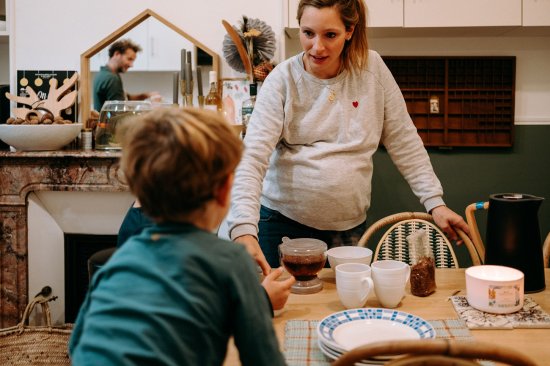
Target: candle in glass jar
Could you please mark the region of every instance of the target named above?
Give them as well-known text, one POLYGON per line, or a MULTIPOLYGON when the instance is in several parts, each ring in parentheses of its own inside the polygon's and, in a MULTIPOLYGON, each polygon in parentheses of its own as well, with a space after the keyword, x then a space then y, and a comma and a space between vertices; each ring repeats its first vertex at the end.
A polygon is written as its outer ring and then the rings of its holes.
POLYGON ((179 76, 179 72, 174 72, 173 77, 173 104, 178 104, 178 94, 179 76))

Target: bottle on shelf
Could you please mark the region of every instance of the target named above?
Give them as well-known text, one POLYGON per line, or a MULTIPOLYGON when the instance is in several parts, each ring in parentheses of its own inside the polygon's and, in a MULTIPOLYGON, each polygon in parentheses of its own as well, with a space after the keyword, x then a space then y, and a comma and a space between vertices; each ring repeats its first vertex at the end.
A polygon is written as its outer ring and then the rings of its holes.
POLYGON ((209 92, 205 98, 204 103, 204 108, 216 111, 221 111, 221 98, 218 92, 217 81, 217 71, 209 71, 209 78, 210 88, 209 92))
POLYGON ((241 112, 242 118, 242 138, 244 138, 246 134, 248 123, 253 111, 255 104, 257 92, 257 84, 252 82, 249 86, 249 90, 250 98, 243 101, 242 106, 241 112))

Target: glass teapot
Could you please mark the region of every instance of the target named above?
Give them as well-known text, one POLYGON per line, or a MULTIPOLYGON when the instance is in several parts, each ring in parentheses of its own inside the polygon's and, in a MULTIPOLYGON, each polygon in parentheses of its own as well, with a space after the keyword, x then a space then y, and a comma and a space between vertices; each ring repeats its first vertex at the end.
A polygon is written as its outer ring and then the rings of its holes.
POLYGON ((95 133, 95 149, 102 150, 120 150, 121 148, 119 140, 116 134, 116 128, 124 119, 152 110, 152 104, 147 101, 106 101, 101 110, 95 133))
POLYGON ((323 282, 318 278, 317 274, 325 265, 327 254, 327 244, 323 241, 311 238, 304 238, 290 239, 287 237, 283 237, 282 242, 279 246, 279 253, 282 264, 288 272, 296 278, 296 282, 291 286, 291 293, 306 294, 315 293, 321 291, 323 287, 323 282))

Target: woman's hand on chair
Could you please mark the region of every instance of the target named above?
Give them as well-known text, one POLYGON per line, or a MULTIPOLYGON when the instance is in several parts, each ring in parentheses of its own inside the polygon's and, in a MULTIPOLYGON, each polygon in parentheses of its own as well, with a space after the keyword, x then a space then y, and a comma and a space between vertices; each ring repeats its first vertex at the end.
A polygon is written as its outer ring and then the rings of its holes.
POLYGON ((431 214, 435 223, 446 235, 450 240, 454 241, 458 244, 463 244, 459 237, 454 228, 460 229, 469 235, 469 228, 467 224, 461 216, 457 214, 446 206, 439 206, 431 210, 431 214))

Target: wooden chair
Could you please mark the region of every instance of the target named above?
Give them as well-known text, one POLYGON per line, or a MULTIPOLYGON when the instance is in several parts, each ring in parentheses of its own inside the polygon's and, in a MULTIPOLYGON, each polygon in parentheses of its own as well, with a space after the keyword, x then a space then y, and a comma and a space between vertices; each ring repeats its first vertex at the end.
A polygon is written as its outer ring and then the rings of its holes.
POLYGON ((404 355, 392 359, 384 365, 388 366, 433 365, 450 365, 465 366, 480 365, 475 360, 480 359, 499 362, 507 365, 520 366, 536 366, 535 362, 525 354, 511 348, 485 342, 473 341, 457 341, 445 339, 426 339, 424 340, 408 340, 376 342, 355 348, 345 353, 331 365, 336 366, 350 366, 367 359, 374 357, 404 355))
MULTIPOLYGON (((367 246, 369 240, 374 233, 391 225, 391 226, 383 235, 377 245, 374 253, 373 260, 392 259, 399 260, 411 264, 409 256, 408 244, 406 237, 412 233, 421 229, 426 230, 431 244, 437 268, 458 268, 459 266, 453 246, 442 231, 433 223, 433 219, 430 214, 419 212, 403 212, 388 216, 377 221, 371 225, 359 240, 358 245, 363 246, 367 246)), ((468 236, 461 230, 456 231, 466 246, 471 258, 473 265, 477 265, 481 264, 481 258, 476 248, 468 236)))
MULTIPOLYGON (((488 201, 484 202, 479 202, 473 203, 467 206, 465 212, 466 220, 469 227, 471 239, 476 249, 480 256, 482 264, 484 262, 485 256, 485 248, 478 228, 477 221, 475 216, 475 212, 481 210, 487 210, 489 206, 489 202, 488 201)), ((550 232, 549 232, 544 242, 543 247, 543 253, 544 267, 549 269, 550 265, 550 232)))
POLYGON ((543 247, 543 257, 545 269, 550 267, 550 232, 549 232, 544 242, 543 247))
POLYGON ((475 211, 488 209, 489 205, 489 202, 476 202, 478 203, 473 203, 467 206, 465 211, 466 221, 469 227, 470 232, 470 236, 483 262, 485 257, 485 248, 478 228, 477 221, 475 215, 475 211))

